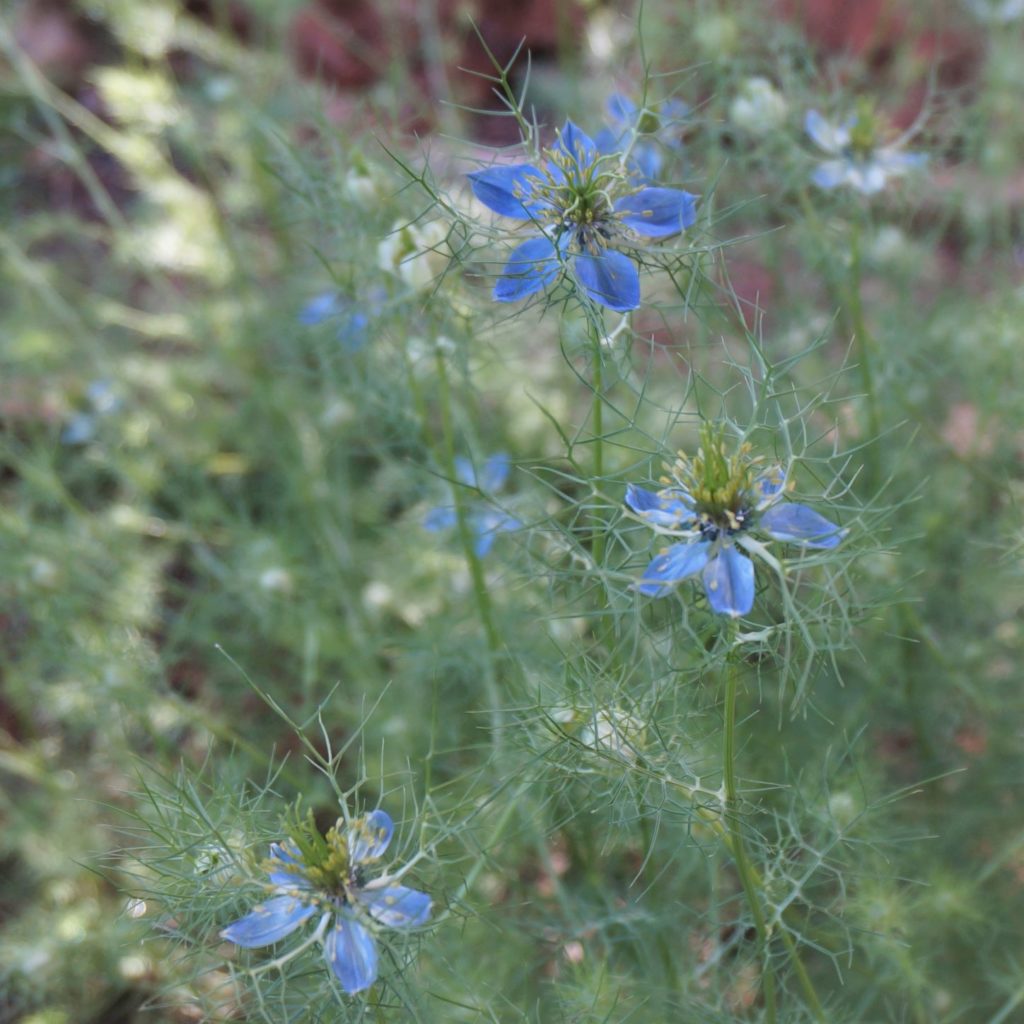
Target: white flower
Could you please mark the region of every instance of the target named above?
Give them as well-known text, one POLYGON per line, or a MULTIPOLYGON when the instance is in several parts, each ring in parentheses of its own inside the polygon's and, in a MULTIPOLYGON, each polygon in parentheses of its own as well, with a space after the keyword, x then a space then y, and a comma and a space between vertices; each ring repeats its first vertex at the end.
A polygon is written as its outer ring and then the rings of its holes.
POLYGON ((447 242, 448 230, 440 220, 421 225, 397 222, 390 233, 378 244, 378 265, 381 269, 399 276, 412 289, 421 290, 432 286, 448 265, 451 255, 447 242))
POLYGON ((767 135, 781 127, 785 121, 788 114, 788 105, 784 97, 767 78, 755 76, 746 80, 741 86, 730 107, 729 113, 730 119, 737 126, 755 136, 767 135))
POLYGON ((891 145, 878 145, 878 126, 875 118, 866 112, 856 114, 837 124, 827 121, 817 110, 810 110, 805 116, 805 130, 818 147, 833 158, 820 162, 810 179, 821 188, 831 189, 841 185, 848 185, 865 195, 875 194, 884 188, 889 177, 902 175, 912 169, 922 167, 927 159, 926 154, 902 152, 898 143, 891 145))

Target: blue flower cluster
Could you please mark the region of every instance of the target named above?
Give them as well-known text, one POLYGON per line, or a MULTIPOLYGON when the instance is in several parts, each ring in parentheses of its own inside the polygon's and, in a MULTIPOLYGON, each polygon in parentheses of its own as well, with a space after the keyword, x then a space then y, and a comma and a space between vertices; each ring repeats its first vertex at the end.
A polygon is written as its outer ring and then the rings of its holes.
POLYGON ((502 215, 530 223, 539 234, 515 247, 492 293, 497 301, 514 302, 543 290, 565 273, 590 299, 610 309, 624 313, 640 305, 639 269, 632 259, 614 246, 636 247, 638 238, 658 239, 678 234, 694 223, 696 196, 679 189, 637 185, 631 171, 622 164, 618 154, 604 154, 594 140, 568 120, 540 166, 528 163, 491 167, 468 175, 474 194, 485 206, 502 215))
POLYGON ((346 993, 353 994, 372 986, 378 974, 378 952, 370 927, 372 923, 405 930, 426 924, 432 904, 429 895, 394 883, 391 875, 367 882, 364 871, 384 854, 393 835, 393 821, 387 813, 378 809, 344 829, 341 821, 323 837, 311 829, 301 830, 294 838, 272 846, 266 870, 275 895, 221 931, 221 937, 245 948, 258 948, 278 942, 319 914, 319 922, 312 940, 322 943, 324 958, 346 993))

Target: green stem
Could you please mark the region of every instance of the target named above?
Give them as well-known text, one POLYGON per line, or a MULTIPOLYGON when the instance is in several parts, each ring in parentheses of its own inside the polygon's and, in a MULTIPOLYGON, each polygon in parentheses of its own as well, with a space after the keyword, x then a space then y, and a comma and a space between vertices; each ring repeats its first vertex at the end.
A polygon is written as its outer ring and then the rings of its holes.
POLYGON ((739 819, 735 765, 735 728, 737 692, 739 671, 735 661, 730 658, 727 668, 724 718, 723 763, 725 815, 731 842, 730 847, 757 933, 758 950, 762 963, 762 978, 767 1024, 776 1024, 776 998, 774 970, 769 961, 769 935, 753 871, 748 860, 739 819))
POLYGON ((485 687, 490 708, 492 733, 496 753, 500 753, 502 740, 503 710, 496 679, 496 665, 502 654, 502 643, 494 621, 493 609, 481 560, 477 554, 466 508, 464 491, 457 478, 455 444, 451 407, 451 395, 446 362, 443 353, 437 352, 437 362, 439 385, 439 399, 442 428, 444 465, 452 487, 456 512, 457 530, 470 573, 477 611, 487 644, 488 655, 485 665, 485 687))
POLYGON ((592 424, 594 439, 594 458, 593 485, 595 489, 595 504, 592 540, 592 554, 595 566, 600 571, 604 563, 605 547, 605 525, 600 514, 597 493, 601 490, 604 472, 603 425, 603 373, 601 336, 597 326, 593 321, 588 321, 588 327, 592 345, 592 387, 593 391, 592 406, 592 424))
POLYGON ((857 343, 863 390, 866 394, 868 426, 872 446, 869 450, 873 453, 872 463, 877 461, 877 447, 881 433, 881 422, 875 385, 872 359, 875 347, 875 342, 866 325, 861 294, 862 267, 861 262, 860 229, 856 224, 852 227, 850 242, 850 269, 849 296, 851 328, 857 343))

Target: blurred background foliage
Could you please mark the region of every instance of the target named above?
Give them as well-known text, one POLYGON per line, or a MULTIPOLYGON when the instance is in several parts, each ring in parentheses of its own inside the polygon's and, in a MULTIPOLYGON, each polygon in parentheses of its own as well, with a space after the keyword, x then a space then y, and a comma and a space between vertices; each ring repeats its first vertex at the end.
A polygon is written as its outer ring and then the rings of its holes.
POLYGON ((245 902, 215 866, 211 832, 258 857, 295 793, 329 820, 333 794, 273 699, 369 806, 388 806, 408 844, 437 850, 420 883, 451 916, 420 942, 418 965, 383 991, 376 1020, 757 1020, 757 977, 730 867, 679 786, 716 788, 718 685, 701 668, 709 634, 687 591, 652 605, 630 592, 650 538, 616 511, 625 483, 656 478, 663 457, 696 441, 696 410, 729 418, 770 457, 798 456, 797 492, 826 499, 853 537, 831 576, 810 565, 798 590, 805 654, 789 656, 783 613, 751 648, 743 773, 778 905, 794 892, 810 907, 795 927, 833 1021, 1001 1022, 1024 1018, 1020 939, 1024 867, 1021 523, 1024 136, 1021 20, 1001 20, 1006 4, 646 2, 641 10, 596 1, 12 0, 0 15, 0 426, 0 551, 0 1021, 44 1023, 338 1018, 338 1005, 308 1003, 301 985, 249 1001, 214 936, 245 902), (482 75, 491 72, 473 25, 503 63, 527 40, 513 73, 539 123, 601 125, 611 91, 684 100, 691 110, 665 152, 670 180, 703 196, 684 303, 661 277, 609 357, 608 466, 598 504, 612 534, 610 563, 595 579, 581 524, 592 514, 588 438, 587 341, 574 318, 491 306, 486 295, 495 255, 461 175, 518 137, 482 75), (516 467, 499 504, 523 524, 484 563, 502 650, 503 728, 488 731, 493 654, 474 611, 474 583, 453 537, 423 531, 423 514, 449 502, 442 393, 451 388, 456 448, 477 463, 506 450, 516 467), (807 108, 841 115, 865 94, 931 158, 927 173, 869 204, 806 184, 815 156, 800 127, 807 108), (855 232, 863 265, 862 304, 874 340, 882 438, 868 436, 851 336, 850 251, 855 232))

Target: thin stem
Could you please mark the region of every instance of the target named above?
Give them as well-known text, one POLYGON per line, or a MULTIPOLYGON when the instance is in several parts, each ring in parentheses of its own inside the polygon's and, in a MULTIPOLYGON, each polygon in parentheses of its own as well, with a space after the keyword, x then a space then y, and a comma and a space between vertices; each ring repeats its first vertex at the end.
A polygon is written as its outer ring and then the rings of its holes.
MULTIPOLYGON (((593 391, 592 406, 592 424, 594 439, 594 460, 593 481, 596 501, 596 490, 601 487, 604 475, 603 422, 603 376, 601 336, 596 323, 588 318, 588 328, 592 344, 592 387, 593 391)), ((604 524, 599 513, 599 508, 595 508, 591 550, 595 566, 599 571, 603 565, 605 552, 605 533, 604 524)))
MULTIPOLYGON (((872 463, 877 461, 878 441, 881 434, 881 424, 872 363, 875 342, 866 325, 861 294, 862 266, 861 261, 860 229, 858 224, 854 224, 851 229, 850 246, 850 267, 849 296, 851 327, 857 346, 863 388, 866 396, 868 425, 871 440, 876 443, 868 450, 872 453, 872 463)), ((873 476, 876 467, 872 465, 873 476)))
POLYGON ((437 355, 440 412, 442 426, 444 466, 451 482, 456 513, 457 530, 471 577, 477 611, 486 640, 488 652, 484 681, 490 707, 492 732, 496 753, 500 753, 502 740, 503 710, 496 678, 496 664, 502 654, 502 643, 494 621, 493 610, 481 561, 476 551, 473 534, 468 521, 464 492, 457 479, 454 432, 452 420, 450 387, 446 361, 443 353, 439 351, 437 355))
POLYGON ((724 721, 723 754, 724 800, 726 821, 731 841, 730 847, 757 933, 758 951, 762 961, 762 980, 765 999, 766 1021, 770 1024, 776 1023, 776 999, 774 971, 769 961, 769 935, 753 871, 747 857, 737 807, 737 791, 735 765, 735 727, 737 691, 739 670, 735 660, 730 658, 727 664, 724 721))

